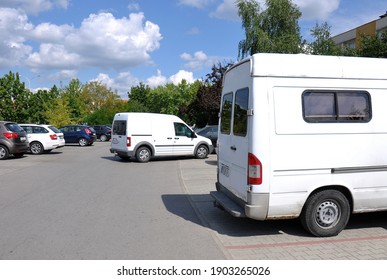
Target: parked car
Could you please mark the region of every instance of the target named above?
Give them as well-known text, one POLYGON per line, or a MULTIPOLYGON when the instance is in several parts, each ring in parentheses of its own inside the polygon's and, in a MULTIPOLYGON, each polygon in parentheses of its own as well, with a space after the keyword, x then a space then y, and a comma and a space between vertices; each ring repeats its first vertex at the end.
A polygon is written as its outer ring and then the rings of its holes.
POLYGON ((93 127, 96 132, 97 138, 98 139, 101 141, 109 141, 111 138, 111 134, 112 130, 111 127, 110 127, 106 125, 95 125, 93 127))
POLYGON ((92 145, 96 140, 97 139, 95 130, 90 126, 82 125, 67 125, 59 128, 59 130, 63 132, 66 143, 77 143, 81 146, 85 146, 92 145))
POLYGON ((214 150, 215 152, 217 148, 218 132, 218 125, 206 125, 205 127, 198 129, 194 132, 199 135, 210 139, 214 148, 214 150))
POLYGON ((27 136, 29 144, 29 151, 33 154, 41 154, 44 152, 49 152, 55 149, 60 148, 65 146, 65 141, 63 133, 55 127, 51 125, 26 124, 20 124, 21 127, 27 132, 27 136))
POLYGON ((16 157, 21 157, 28 151, 29 147, 26 133, 17 123, 6 121, 0 121, 0 160, 4 160, 8 158, 12 153, 16 157))

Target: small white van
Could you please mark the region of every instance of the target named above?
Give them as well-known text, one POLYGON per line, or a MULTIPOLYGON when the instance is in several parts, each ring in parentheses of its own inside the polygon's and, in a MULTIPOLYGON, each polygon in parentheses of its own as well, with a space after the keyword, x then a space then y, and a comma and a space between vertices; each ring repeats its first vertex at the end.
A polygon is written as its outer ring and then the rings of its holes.
POLYGON ((123 159, 127 158, 134 157, 140 162, 148 162, 152 157, 167 156, 176 156, 191 155, 201 159, 205 158, 214 150, 210 139, 201 136, 194 133, 186 123, 178 117, 174 115, 150 113, 132 113, 117 113, 114 118, 112 128, 111 148, 110 151, 123 159))
POLYGON ((299 54, 255 54, 233 66, 225 73, 221 101, 218 142, 218 177, 215 191, 210 193, 215 200, 215 204, 237 217, 247 217, 258 220, 299 218, 307 231, 316 236, 335 236, 345 228, 352 213, 369 212, 387 210, 387 70, 387 59, 322 56, 299 54))

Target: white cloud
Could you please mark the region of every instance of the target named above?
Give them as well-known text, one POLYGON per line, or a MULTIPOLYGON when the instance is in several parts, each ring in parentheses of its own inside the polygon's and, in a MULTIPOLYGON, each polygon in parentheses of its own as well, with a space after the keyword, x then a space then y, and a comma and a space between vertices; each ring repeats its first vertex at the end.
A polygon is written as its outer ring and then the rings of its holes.
POLYGON ((199 70, 205 67, 210 67, 220 61, 220 59, 216 57, 209 57, 202 51, 198 51, 193 54, 193 55, 186 53, 180 54, 180 58, 187 62, 183 65, 188 69, 192 71, 199 70))
POLYGON ((154 88, 160 85, 163 85, 167 83, 167 79, 166 77, 162 75, 160 70, 157 70, 157 75, 149 77, 146 81, 146 84, 150 86, 152 88, 154 88))
POLYGON ((67 9, 70 0, 15 0, 1 0, 1 1, 0 5, 4 7, 16 8, 19 9, 23 10, 26 14, 33 14, 35 15, 40 13, 41 12, 47 11, 52 9, 56 7, 67 9))
POLYGON ((210 16, 216 18, 220 19, 235 20, 239 20, 238 11, 237 5, 235 0, 223 0, 223 2, 217 6, 216 10, 214 12, 210 13, 210 16))
POLYGON ((0 52, 2 65, 21 65, 25 63, 34 70, 49 68, 67 68, 80 69, 94 66, 115 69, 128 68, 151 63, 150 53, 156 50, 160 47, 161 36, 159 26, 149 21, 145 21, 144 13, 134 13, 122 18, 116 18, 110 13, 91 14, 88 18, 84 19, 79 28, 68 25, 57 25, 46 22, 35 26, 29 23, 27 15, 19 10, 8 8, 0 8, 0 35, 2 39, 0 43, 0 52))
POLYGON ((184 80, 189 84, 193 83, 195 80, 192 72, 189 72, 184 70, 180 70, 180 71, 170 77, 169 79, 172 83, 176 85, 182 82, 182 80, 184 80))
POLYGON ((294 0, 294 2, 300 9, 302 13, 302 19, 307 20, 326 20, 333 12, 339 8, 340 0, 323 0, 325 1, 317 0, 294 0))

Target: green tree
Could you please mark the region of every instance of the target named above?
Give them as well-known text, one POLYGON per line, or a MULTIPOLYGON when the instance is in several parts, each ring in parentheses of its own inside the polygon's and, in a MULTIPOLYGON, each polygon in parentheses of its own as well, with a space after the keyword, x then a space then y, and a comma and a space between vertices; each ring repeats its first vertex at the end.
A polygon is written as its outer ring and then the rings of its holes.
POLYGON ((380 36, 380 37, 375 34, 376 35, 362 35, 360 45, 360 47, 358 51, 359 56, 366 57, 387 58, 387 31, 384 31, 380 36))
POLYGON ((241 40, 238 47, 240 59, 255 53, 297 53, 302 52, 302 48, 303 44, 298 23, 301 13, 297 7, 289 0, 266 0, 266 10, 262 10, 259 4, 256 0, 237 0, 238 9, 238 13, 242 21, 242 26, 245 31, 245 39, 241 40))
POLYGON ((211 69, 211 73, 207 74, 204 82, 200 84, 196 97, 194 101, 190 103, 186 110, 187 119, 188 119, 198 127, 203 127, 208 124, 218 124, 218 115, 220 108, 220 103, 222 88, 223 77, 225 72, 233 63, 225 63, 225 65, 218 63, 213 65, 211 69))
POLYGON ((69 108, 70 108, 70 116, 71 120, 75 123, 82 123, 83 119, 83 114, 85 111, 86 102, 82 99, 82 93, 84 85, 81 83, 79 79, 72 79, 69 84, 69 85, 61 89, 61 96, 62 98, 67 100, 69 108))
POLYGON ((311 35, 316 39, 308 46, 310 46, 310 50, 308 51, 312 54, 319 55, 338 55, 342 54, 340 47, 336 46, 334 42, 331 37, 330 28, 332 28, 328 25, 327 21, 321 25, 317 24, 315 26, 311 31, 311 35))
POLYGON ((64 98, 60 97, 58 97, 53 102, 54 106, 48 109, 46 113, 47 122, 57 127, 61 127, 61 126, 73 123, 73 119, 71 117, 71 109, 68 100, 64 98))
POLYGON ((116 92, 109 88, 104 84, 99 81, 93 81, 84 85, 81 94, 81 98, 83 103, 82 120, 85 123, 96 125, 97 124, 106 124, 111 123, 115 113, 117 112, 117 108, 123 103, 120 97, 116 92))
POLYGON ((0 116, 4 119, 11 121, 20 122, 24 122, 28 120, 28 110, 29 106, 28 102, 30 93, 28 89, 26 89, 25 84, 20 81, 19 73, 14 73, 10 71, 10 72, 0 79, 0 116))

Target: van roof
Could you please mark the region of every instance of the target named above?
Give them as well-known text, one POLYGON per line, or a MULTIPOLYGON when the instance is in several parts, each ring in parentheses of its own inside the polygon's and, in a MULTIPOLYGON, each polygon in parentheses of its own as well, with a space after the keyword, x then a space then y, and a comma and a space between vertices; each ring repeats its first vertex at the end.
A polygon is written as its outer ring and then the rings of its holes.
POLYGON ((327 78, 369 79, 380 80, 387 80, 387 72, 383 70, 387 68, 387 59, 381 58, 348 57, 336 56, 311 55, 305 54, 286 54, 264 53, 259 53, 245 59, 233 66, 228 71, 235 67, 246 62, 250 62, 250 71, 252 76, 294 77, 327 78))

